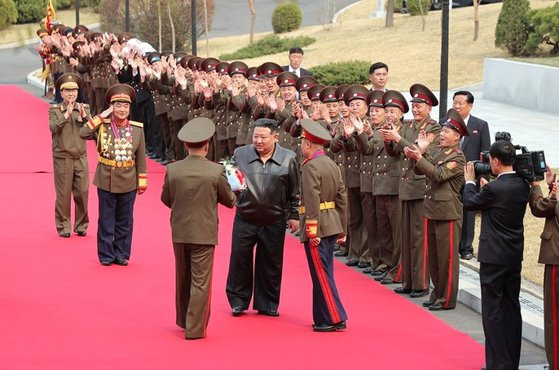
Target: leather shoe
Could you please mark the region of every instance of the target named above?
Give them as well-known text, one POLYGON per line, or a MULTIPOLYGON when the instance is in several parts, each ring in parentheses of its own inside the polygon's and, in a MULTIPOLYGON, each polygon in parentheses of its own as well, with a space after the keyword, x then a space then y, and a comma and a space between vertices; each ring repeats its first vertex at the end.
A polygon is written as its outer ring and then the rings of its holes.
POLYGON ((474 258, 473 254, 468 252, 469 253, 466 253, 462 255, 461 254, 461 259, 466 260, 470 260, 474 258))
POLYGON ((275 317, 279 316, 279 312, 276 310, 258 310, 258 314, 263 315, 274 317, 275 317))
POLYGON ((340 250, 336 252, 335 251, 334 256, 339 257, 344 257, 348 256, 348 253, 349 252, 340 250))
POLYGON ((410 292, 410 297, 413 298, 417 298, 425 296, 429 293, 429 290, 427 289, 423 290, 412 290, 411 294, 410 292))
POLYGON ((336 252, 340 250, 340 246, 337 244, 335 244, 333 248, 334 252, 336 252))
POLYGON ((346 322, 345 321, 341 321, 341 322, 334 324, 330 325, 326 324, 317 325, 313 324, 313 331, 318 332, 328 332, 340 330, 343 330, 347 328, 346 322))
POLYGON ((76 234, 81 237, 87 236, 86 235, 86 231, 82 230, 79 231, 78 230, 76 234))
POLYGON ((422 303, 422 306, 428 308, 435 304, 434 302, 426 301, 422 303))
POLYGON ((374 270, 375 269, 371 266, 368 267, 364 269, 363 270, 362 272, 366 274, 369 274, 373 272, 374 270))
POLYGON ((100 263, 104 266, 108 266, 112 265, 112 261, 101 261, 100 263))
POLYGON ((341 321, 341 322, 334 324, 333 323, 334 330, 343 330, 347 328, 346 322, 345 321, 341 321))
POLYGON ((379 266, 371 273, 374 276, 378 276, 384 274, 387 270, 388 269, 386 265, 384 264, 383 264, 379 266))
POLYGON ((372 275, 374 276, 374 280, 376 281, 380 281, 385 280, 383 279, 387 276, 388 272, 389 271, 386 271, 380 275, 372 275))
POLYGON ((127 266, 128 264, 128 260, 126 259, 116 259, 115 262, 115 264, 122 266, 127 266))
POLYGON ((394 289, 394 292, 398 294, 409 294, 413 291, 411 289, 402 287, 399 287, 394 289))
POLYGON ((59 236, 64 238, 68 238, 70 237, 70 233, 68 232, 62 232, 64 233, 60 233, 59 236))
POLYGON ((348 266, 357 266, 359 262, 356 260, 350 261, 352 260, 348 260, 345 264, 348 266))
POLYGON ((387 276, 380 280, 380 283, 384 285, 390 284, 394 284, 398 283, 392 278, 387 276))
POLYGON ((244 313, 244 311, 243 307, 239 306, 236 306, 232 308, 232 315, 236 317, 237 316, 239 316, 244 313))
POLYGON ((429 306, 429 310, 431 311, 435 311, 448 310, 452 309, 455 307, 451 307, 445 308, 442 303, 436 303, 429 306))
POLYGON ((357 265, 357 267, 363 269, 371 266, 371 264, 372 263, 368 262, 359 261, 357 265))

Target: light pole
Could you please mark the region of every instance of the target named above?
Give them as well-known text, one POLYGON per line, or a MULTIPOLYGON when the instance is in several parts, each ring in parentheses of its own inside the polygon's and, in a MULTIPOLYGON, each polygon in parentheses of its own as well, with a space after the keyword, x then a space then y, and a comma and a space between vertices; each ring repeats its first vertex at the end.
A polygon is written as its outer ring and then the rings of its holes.
POLYGON ((128 32, 129 32, 130 27, 129 23, 130 19, 130 13, 129 0, 126 0, 125 3, 125 31, 128 32))
POLYGON ((197 46, 196 25, 196 0, 191 0, 191 30, 192 36, 191 34, 192 40, 192 54, 193 56, 197 56, 197 46))
POLYGON ((80 9, 80 0, 75 0, 75 13, 76 25, 79 25, 80 23, 80 13, 79 15, 80 9))
POLYGON ((449 0, 442 0, 442 29, 441 52, 440 77, 440 92, 439 119, 441 120, 446 117, 448 88, 448 66, 449 44, 449 0))

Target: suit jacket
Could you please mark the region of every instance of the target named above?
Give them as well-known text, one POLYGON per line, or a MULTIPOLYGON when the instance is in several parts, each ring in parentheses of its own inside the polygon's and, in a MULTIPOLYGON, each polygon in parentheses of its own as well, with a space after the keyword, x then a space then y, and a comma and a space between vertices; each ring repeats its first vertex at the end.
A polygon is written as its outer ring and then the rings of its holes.
MULTIPOLYGON (((307 76, 313 76, 312 72, 311 72, 308 70, 301 67, 300 68, 300 76, 298 77, 307 76)), ((287 66, 282 66, 283 71, 289 71, 289 65, 285 65, 287 66)))
POLYGON ((224 167, 208 160, 203 156, 191 155, 182 160, 168 165, 161 195, 161 200, 167 207, 171 208, 171 217, 172 239, 174 243, 184 243, 208 245, 217 245, 218 218, 217 205, 222 204, 231 209, 235 203, 236 199, 227 180, 224 167))
POLYGON ((301 197, 301 205, 305 207, 305 212, 300 215, 300 223, 301 233, 300 240, 303 242, 307 241, 310 236, 325 237, 346 233, 347 228, 346 224, 347 210, 347 197, 345 188, 339 168, 333 161, 324 154, 305 161, 302 166, 301 197), (320 210, 320 204, 326 202, 335 202, 335 208, 332 208, 320 210))
POLYGON ((539 258, 538 262, 544 264, 559 265, 559 216, 556 212, 557 204, 558 204, 557 199, 553 199, 543 196, 542 191, 539 185, 531 187, 529 202, 532 214, 537 217, 545 218, 545 223, 544 228, 540 236, 541 242, 539 258))
POLYGON ((495 180, 487 184, 478 192, 476 186, 471 183, 465 185, 463 196, 464 207, 471 211, 482 210, 482 221, 479 242, 478 260, 483 263, 503 265, 519 265, 523 258, 524 237, 523 232, 523 221, 530 190, 529 184, 514 173, 501 175, 495 180))
POLYGON ((471 115, 470 116, 467 126, 470 136, 465 136, 461 148, 467 161, 478 160, 480 155, 480 152, 489 150, 491 143, 491 139, 487 122, 471 115))

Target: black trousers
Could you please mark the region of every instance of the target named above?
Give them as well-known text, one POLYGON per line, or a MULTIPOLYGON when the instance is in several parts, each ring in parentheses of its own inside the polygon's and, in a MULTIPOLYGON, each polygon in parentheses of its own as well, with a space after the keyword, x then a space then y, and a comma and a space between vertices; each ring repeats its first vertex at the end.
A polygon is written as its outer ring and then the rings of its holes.
POLYGON ((347 320, 347 316, 340 299, 334 279, 333 272, 333 250, 337 236, 322 237, 318 246, 314 247, 310 246, 309 242, 305 242, 304 245, 313 284, 313 320, 315 325, 332 325, 347 320))
POLYGON ((129 259, 131 252, 131 246, 133 227, 133 211, 136 195, 136 190, 125 193, 112 193, 98 188, 99 210, 98 231, 97 235, 98 257, 101 262, 111 262, 117 259, 129 259))
POLYGON ((473 248, 472 243, 474 238, 475 226, 475 218, 476 212, 463 209, 463 218, 462 231, 461 238, 459 246, 459 252, 461 256, 467 253, 473 253, 473 248))
POLYGON ((490 370, 507 370, 518 369, 521 349, 522 331, 522 319, 519 298, 521 279, 521 264, 513 266, 480 263, 480 278, 482 298, 482 319, 485 337, 485 346, 486 368, 490 370))
POLYGON ((253 309, 258 310, 277 310, 279 303, 282 275, 284 242, 286 229, 286 219, 281 219, 272 225, 254 225, 236 214, 234 219, 231 255, 226 287, 226 293, 231 307, 240 306, 244 309, 248 309, 254 289, 253 309), (254 246, 256 246, 255 258, 253 254, 254 246))

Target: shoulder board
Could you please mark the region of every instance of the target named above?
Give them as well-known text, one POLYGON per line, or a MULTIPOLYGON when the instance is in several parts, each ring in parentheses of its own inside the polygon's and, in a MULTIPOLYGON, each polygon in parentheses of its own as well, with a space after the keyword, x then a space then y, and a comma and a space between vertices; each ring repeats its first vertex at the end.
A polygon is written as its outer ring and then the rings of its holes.
POLYGON ((59 104, 50 104, 50 105, 49 109, 58 108, 59 106, 59 104))
POLYGON ((437 124, 438 126, 438 122, 436 120, 432 119, 429 121, 428 120, 428 124, 431 125, 437 124))
POLYGON ((82 103, 83 107, 85 108, 89 108, 89 104, 85 103, 82 103))
POLYGON ((130 125, 138 127, 143 128, 143 123, 135 121, 129 121, 130 125))

